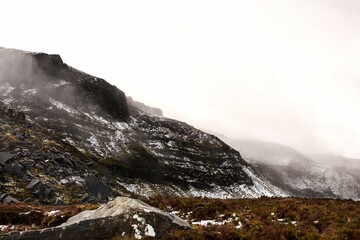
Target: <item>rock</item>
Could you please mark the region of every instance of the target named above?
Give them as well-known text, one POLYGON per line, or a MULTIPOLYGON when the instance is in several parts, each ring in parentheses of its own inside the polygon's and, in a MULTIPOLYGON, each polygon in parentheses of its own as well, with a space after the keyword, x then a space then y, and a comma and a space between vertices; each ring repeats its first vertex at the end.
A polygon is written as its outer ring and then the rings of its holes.
POLYGON ((15 198, 12 197, 8 195, 8 196, 5 197, 2 201, 3 204, 15 203, 19 203, 20 201, 15 198))
POLYGON ((0 201, 1 203, 3 199, 9 195, 5 193, 0 193, 0 201))
POLYGON ((14 149, 15 145, 13 142, 5 142, 4 144, 4 148, 8 151, 10 151, 14 149))
POLYGON ((39 179, 32 179, 30 183, 26 186, 26 189, 31 190, 36 189, 40 184, 41 186, 41 183, 39 179))
POLYGON ((66 179, 60 179, 60 183, 64 185, 68 184, 70 181, 66 179))
POLYGON ((62 163, 64 160, 65 159, 63 155, 59 154, 58 154, 54 156, 54 160, 59 163, 62 163))
POLYGON ((13 109, 9 108, 5 110, 5 116, 10 117, 8 118, 13 118, 14 117, 14 113, 13 109))
POLYGON ((26 115, 22 112, 18 112, 16 115, 15 120, 16 122, 21 123, 25 123, 26 121, 26 115))
POLYGON ((60 205, 65 205, 65 204, 62 199, 58 198, 56 198, 55 203, 55 205, 59 206, 60 205))
POLYGON ((0 152, 0 164, 4 165, 14 158, 15 155, 13 154, 11 154, 7 152, 0 152))
POLYGON ((32 202, 34 200, 31 198, 27 198, 23 201, 26 202, 32 202))
POLYGON ((159 116, 163 116, 163 113, 161 109, 148 106, 141 102, 135 101, 134 101, 132 97, 127 97, 127 102, 130 108, 135 108, 144 112, 151 115, 159 116))
POLYGON ((87 190, 89 192, 98 199, 104 201, 104 200, 108 200, 108 198, 111 194, 111 190, 109 186, 106 185, 101 181, 94 175, 90 175, 92 176, 87 176, 85 179, 85 187, 87 190))
POLYGON ((55 192, 54 188, 46 188, 45 191, 41 192, 40 190, 39 195, 39 196, 43 198, 44 199, 50 199, 54 197, 55 193, 55 192))
POLYGON ((73 176, 70 178, 74 181, 76 181, 74 182, 80 186, 83 186, 85 182, 85 179, 79 176, 73 176))
POLYGON ((42 199, 43 201, 51 198, 54 197, 55 192, 54 187, 52 184, 48 183, 49 184, 44 184, 38 179, 33 179, 26 187, 26 189, 31 190, 34 192, 35 196, 36 196, 42 199))
POLYGON ((87 193, 85 193, 82 198, 81 201, 84 202, 90 203, 94 203, 96 202, 96 198, 93 196, 91 196, 87 193))
POLYGON ((88 240, 128 238, 135 238, 139 239, 145 237, 154 237, 158 239, 166 236, 170 231, 180 229, 190 229, 191 227, 187 222, 176 216, 162 211, 146 204, 138 200, 124 197, 119 197, 112 201, 107 203, 95 210, 82 212, 72 217, 65 223, 59 226, 40 230, 15 232, 0 236, 4 240, 16 240, 35 239, 39 240, 52 239, 84 239, 88 240))
POLYGON ((11 174, 15 175, 19 177, 21 177, 23 174, 23 169, 24 169, 22 165, 18 163, 13 164, 10 168, 10 170, 11 174))

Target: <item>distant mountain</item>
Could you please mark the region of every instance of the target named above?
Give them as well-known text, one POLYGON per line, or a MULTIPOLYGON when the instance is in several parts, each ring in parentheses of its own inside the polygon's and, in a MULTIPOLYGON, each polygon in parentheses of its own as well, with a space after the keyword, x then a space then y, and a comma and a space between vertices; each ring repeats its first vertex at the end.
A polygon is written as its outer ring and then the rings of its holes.
POLYGON ((348 159, 332 156, 333 157, 319 156, 310 158, 289 147, 283 145, 261 141, 245 139, 232 139, 224 138, 223 140, 242 153, 242 157, 256 168, 258 172, 264 175, 269 182, 288 193, 289 195, 302 197, 337 198, 360 200, 360 175, 358 169, 340 167, 340 165, 344 165, 344 161, 348 161, 349 165, 354 166, 359 162, 354 159, 348 159))
POLYGON ((124 92, 100 78, 92 76, 69 66, 63 62, 60 56, 9 49, 0 49, 0 202, 23 201, 41 201, 47 203, 61 203, 101 201, 120 195, 136 195, 169 194, 186 196, 235 197, 281 196, 283 193, 260 176, 237 152, 215 136, 207 134, 185 123, 163 117, 160 110, 150 107, 126 97, 124 92))

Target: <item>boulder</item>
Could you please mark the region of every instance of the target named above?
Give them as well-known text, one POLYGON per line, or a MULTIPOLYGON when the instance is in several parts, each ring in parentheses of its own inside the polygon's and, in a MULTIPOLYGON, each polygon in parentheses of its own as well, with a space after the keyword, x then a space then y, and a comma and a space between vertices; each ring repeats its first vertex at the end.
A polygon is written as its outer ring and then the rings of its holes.
POLYGON ((98 199, 104 201, 108 200, 108 199, 111 195, 111 188, 98 179, 95 175, 92 175, 85 177, 85 186, 86 190, 98 199))
POLYGON ((51 239, 76 239, 80 240, 84 239, 88 240, 128 238, 134 238, 139 239, 147 237, 153 237, 157 239, 164 237, 169 231, 179 229, 188 229, 192 227, 187 222, 176 216, 162 211, 146 204, 138 200, 124 197, 119 197, 112 201, 104 204, 96 210, 86 211, 80 213, 72 217, 66 222, 60 226, 46 229, 32 231, 12 232, 8 234, 0 236, 0 239, 7 240, 15 240, 36 239, 40 240, 51 239))

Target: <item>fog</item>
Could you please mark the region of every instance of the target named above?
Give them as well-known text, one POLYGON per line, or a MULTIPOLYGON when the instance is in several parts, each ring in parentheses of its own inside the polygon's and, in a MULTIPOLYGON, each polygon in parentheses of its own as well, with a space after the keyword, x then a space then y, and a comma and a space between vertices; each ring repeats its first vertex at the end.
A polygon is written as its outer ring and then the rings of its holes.
POLYGON ((62 1, 56 4, 48 1, 6 1, 2 3, 2 12, 0 19, 2 23, 0 46, 33 51, 41 51, 60 54, 66 63, 91 74, 101 77, 114 84, 134 99, 162 109, 166 116, 184 121, 202 129, 207 129, 234 138, 251 138, 288 145, 306 153, 326 153, 360 158, 360 36, 360 2, 356 0, 332 1, 325 0, 221 1, 62 1))

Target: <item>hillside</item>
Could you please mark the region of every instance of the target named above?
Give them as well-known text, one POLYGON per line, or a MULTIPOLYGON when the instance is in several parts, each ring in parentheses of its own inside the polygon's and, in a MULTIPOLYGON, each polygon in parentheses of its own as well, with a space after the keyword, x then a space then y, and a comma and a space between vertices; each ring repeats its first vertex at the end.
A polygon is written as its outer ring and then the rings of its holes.
POLYGON ((59 55, 26 52, 12 49, 0 49, 0 122, 0 144, 1 176, 0 192, 4 194, 1 201, 8 202, 14 198, 19 201, 40 201, 46 203, 71 203, 104 201, 119 195, 134 196, 141 195, 166 194, 186 196, 231 197, 252 197, 281 195, 282 193, 257 174, 255 170, 233 149, 216 137, 205 133, 185 123, 159 116, 161 112, 126 97, 124 92, 102 79, 90 75, 71 67, 64 63, 59 55), (159 115, 151 114, 152 109, 159 115))

